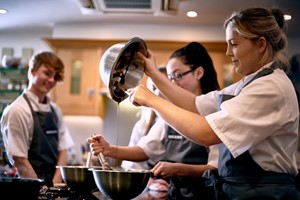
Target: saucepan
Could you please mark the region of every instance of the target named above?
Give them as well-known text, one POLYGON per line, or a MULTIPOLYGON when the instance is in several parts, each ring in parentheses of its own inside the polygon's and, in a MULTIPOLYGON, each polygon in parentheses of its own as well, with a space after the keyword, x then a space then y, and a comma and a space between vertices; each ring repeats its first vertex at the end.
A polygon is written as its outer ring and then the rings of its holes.
POLYGON ((133 88, 139 85, 142 79, 144 72, 144 64, 142 60, 137 56, 137 52, 140 52, 146 56, 147 54, 147 47, 145 42, 141 39, 135 36, 126 43, 119 43, 114 45, 107 49, 101 58, 100 62, 99 67, 100 76, 103 82, 109 90, 110 95, 112 99, 119 103, 128 97, 128 95, 126 92, 127 89, 133 88))
POLYGON ((38 199, 39 193, 40 190, 42 185, 44 184, 44 180, 42 179, 25 178, 7 177, 0 177, 0 193, 2 197, 7 197, 5 198, 14 200, 21 199, 38 199))
POLYGON ((105 170, 93 168, 88 169, 93 172, 94 179, 99 190, 108 198, 116 200, 116 199, 125 200, 132 199, 136 197, 143 192, 146 187, 152 172, 148 170, 128 169, 123 169, 105 170))

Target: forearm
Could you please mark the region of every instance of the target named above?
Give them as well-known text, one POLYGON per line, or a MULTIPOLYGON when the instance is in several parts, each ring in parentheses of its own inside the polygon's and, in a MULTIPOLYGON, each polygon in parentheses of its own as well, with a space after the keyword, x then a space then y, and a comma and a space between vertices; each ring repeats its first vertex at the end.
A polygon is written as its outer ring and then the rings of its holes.
MULTIPOLYGON (((67 150, 61 150, 58 155, 57 166, 63 166, 67 165, 67 150)), ((54 182, 52 183, 61 183, 62 181, 62 179, 60 169, 56 169, 55 172, 54 176, 52 181, 54 182)))
POLYGON ((208 145, 216 144, 220 142, 220 140, 213 131, 207 122, 204 116, 202 116, 199 114, 193 113, 183 109, 176 106, 170 102, 162 98, 153 95, 150 101, 148 106, 155 110, 170 126, 183 135, 189 139, 201 145, 205 145, 210 146, 208 145))
POLYGON ((109 152, 107 152, 106 156, 122 160, 135 161, 141 162, 139 161, 145 161, 149 159, 147 155, 145 153, 140 147, 136 146, 119 146, 111 145, 110 148, 109 152))
POLYGON ((23 178, 38 178, 38 177, 30 163, 27 158, 17 157, 18 156, 13 156, 14 162, 14 164, 17 169, 19 175, 23 178))
POLYGON ((177 168, 177 174, 175 175, 180 176, 197 177, 201 177, 203 174, 205 170, 212 169, 217 170, 217 169, 210 165, 192 165, 180 163, 175 163, 176 166, 173 167, 177 168))

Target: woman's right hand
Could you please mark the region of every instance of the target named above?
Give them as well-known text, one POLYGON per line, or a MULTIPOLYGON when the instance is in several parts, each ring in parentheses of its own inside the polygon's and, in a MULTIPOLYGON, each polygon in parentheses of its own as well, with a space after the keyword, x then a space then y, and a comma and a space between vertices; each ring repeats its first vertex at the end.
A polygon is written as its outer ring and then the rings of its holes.
POLYGON ((147 56, 144 56, 142 53, 138 52, 137 53, 138 57, 142 59, 144 61, 145 65, 145 74, 150 77, 152 77, 155 73, 159 72, 160 73, 158 69, 157 69, 155 57, 153 53, 148 49, 147 56))
POLYGON ((109 143, 106 141, 105 137, 101 134, 96 134, 98 135, 94 135, 88 138, 87 141, 90 145, 91 150, 93 154, 94 155, 98 156, 97 155, 102 152, 105 156, 108 154, 109 147, 109 143))

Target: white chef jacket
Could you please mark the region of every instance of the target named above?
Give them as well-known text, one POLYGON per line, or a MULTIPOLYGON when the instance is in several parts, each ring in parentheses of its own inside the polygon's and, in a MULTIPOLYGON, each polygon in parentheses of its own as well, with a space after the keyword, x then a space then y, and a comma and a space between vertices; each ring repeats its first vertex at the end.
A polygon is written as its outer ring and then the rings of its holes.
MULTIPOLYGON (((132 130, 131 136, 130 139, 128 147, 129 146, 136 146, 140 139, 146 135, 147 135, 147 131, 146 129, 149 123, 150 117, 152 110, 153 109, 146 107, 144 107, 141 109, 140 118, 135 124, 132 130)), ((147 161, 135 162, 124 160, 122 162, 121 166, 122 168, 133 169, 149 169, 149 167, 147 163, 148 161, 153 164, 151 158, 147 161)))
MULTIPOLYGON (((12 155, 20 157, 28 158, 28 151, 30 147, 33 134, 34 125, 32 113, 28 104, 22 95, 19 95, 15 100, 15 101, 5 108, 1 120, 1 130, 3 138, 4 145, 6 149, 11 164, 13 164, 12 155)), ((73 140, 63 121, 61 109, 54 103, 52 101, 51 104, 58 118, 58 139, 59 143, 58 150, 63 150, 68 149, 74 145, 73 140)), ((49 112, 51 111, 50 103, 50 99, 51 98, 47 97, 47 104, 43 104, 38 102, 38 97, 26 89, 24 91, 27 95, 30 101, 34 111, 49 112)))
MULTIPOLYGON (((208 123, 215 133, 227 147, 231 153, 233 157, 237 157, 247 151, 248 151, 257 164, 267 171, 271 171, 294 174, 298 173, 295 154, 297 150, 298 125, 299 112, 297 98, 292 83, 283 71, 277 68, 272 74, 258 78, 242 89, 243 86, 255 76, 257 72, 245 77, 238 82, 220 91, 215 91, 196 97, 196 106, 200 114, 204 115, 208 123), (226 101, 221 104, 221 111, 217 111, 218 97, 220 93, 236 95, 236 97, 226 101)), ((266 67, 270 66, 273 63, 269 63, 266 67)))

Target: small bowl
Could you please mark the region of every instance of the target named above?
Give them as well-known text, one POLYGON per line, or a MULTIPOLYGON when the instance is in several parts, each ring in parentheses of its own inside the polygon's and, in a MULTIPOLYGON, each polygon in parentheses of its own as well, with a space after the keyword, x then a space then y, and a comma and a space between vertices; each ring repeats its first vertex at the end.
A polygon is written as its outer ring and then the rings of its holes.
POLYGON ((18 68, 20 66, 21 62, 21 58, 16 57, 12 57, 5 55, 4 55, 1 62, 2 66, 6 68, 18 68))
POLYGON ((105 170, 90 168, 93 173, 94 179, 98 188, 107 198, 114 199, 120 199, 124 200, 128 199, 132 199, 136 197, 143 192, 146 187, 152 172, 147 170, 132 170, 134 169, 126 170, 105 170))

